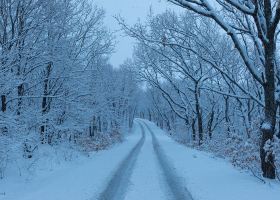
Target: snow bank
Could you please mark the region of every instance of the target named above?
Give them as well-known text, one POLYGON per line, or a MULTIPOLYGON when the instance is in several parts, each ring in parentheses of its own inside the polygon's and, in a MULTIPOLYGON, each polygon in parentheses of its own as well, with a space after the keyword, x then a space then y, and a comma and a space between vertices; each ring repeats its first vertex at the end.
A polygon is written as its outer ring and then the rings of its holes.
MULTIPOLYGON (((11 175, 4 179, 0 180, 0 199, 3 200, 69 200, 75 200, 96 199, 105 186, 104 184, 110 180, 114 170, 139 140, 141 136, 140 134, 133 134, 126 139, 123 143, 117 144, 108 150, 96 152, 89 154, 89 157, 85 156, 77 155, 78 156, 68 162, 63 161, 58 165, 53 165, 58 162, 46 159, 46 160, 36 164, 38 169, 36 174, 29 174, 29 176, 20 176, 17 174, 13 176, 11 175)), ((46 155, 52 152, 47 148, 43 150, 46 155)), ((69 152, 71 155, 71 149, 65 152, 65 156, 69 157, 69 152)), ((62 160, 63 153, 59 156, 62 160)), ((135 130, 137 133, 141 131, 135 130)), ((72 156, 76 156, 73 153, 72 156)))
POLYGON ((180 145, 167 136, 164 132, 152 123, 148 123, 155 133, 159 141, 162 148, 165 152, 169 160, 173 165, 178 174, 182 176, 185 180, 185 183, 195 200, 246 200, 250 199, 259 200, 267 199, 272 200, 278 200, 280 195, 280 184, 275 181, 269 181, 265 184, 258 179, 244 172, 239 171, 235 168, 230 163, 223 159, 215 157, 211 154, 192 149, 182 145, 180 145))

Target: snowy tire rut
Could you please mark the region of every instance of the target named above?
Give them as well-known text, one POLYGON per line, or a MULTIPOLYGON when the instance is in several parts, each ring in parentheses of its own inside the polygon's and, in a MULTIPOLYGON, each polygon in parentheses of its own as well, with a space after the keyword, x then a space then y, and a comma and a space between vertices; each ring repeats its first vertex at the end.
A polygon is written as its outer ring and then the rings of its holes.
POLYGON ((126 190, 128 186, 130 177, 132 172, 139 153, 144 143, 145 139, 145 135, 143 126, 140 124, 142 135, 141 139, 139 141, 121 163, 112 177, 104 191, 101 194, 98 199, 101 200, 120 200, 124 198, 126 190))
POLYGON ((151 128, 144 122, 140 121, 138 123, 141 129, 142 136, 141 138, 121 163, 98 199, 101 200, 124 200, 150 199, 157 200, 155 199, 164 200, 162 199, 171 200, 192 200, 192 197, 177 174, 159 145, 159 142, 151 128))
POLYGON ((151 134, 152 135, 152 139, 153 147, 159 163, 169 190, 172 196, 171 200, 193 200, 193 199, 190 193, 185 186, 184 187, 183 181, 176 173, 174 168, 168 160, 166 156, 161 148, 157 139, 154 133, 146 123, 144 122, 145 125, 151 134))

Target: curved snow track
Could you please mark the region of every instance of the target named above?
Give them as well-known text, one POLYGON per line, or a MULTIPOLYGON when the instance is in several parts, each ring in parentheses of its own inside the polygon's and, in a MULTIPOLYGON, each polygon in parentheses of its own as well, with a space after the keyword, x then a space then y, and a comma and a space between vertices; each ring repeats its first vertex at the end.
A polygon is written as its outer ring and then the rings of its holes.
POLYGON ((160 143, 151 128, 143 121, 139 119, 138 123, 141 129, 142 136, 140 139, 130 152, 121 163, 116 170, 106 187, 100 195, 98 199, 101 200, 143 199, 157 199, 164 200, 162 199, 173 200, 192 200, 193 198, 184 185, 183 182, 177 174, 160 146, 160 143), (145 124, 146 130, 144 127, 145 124))

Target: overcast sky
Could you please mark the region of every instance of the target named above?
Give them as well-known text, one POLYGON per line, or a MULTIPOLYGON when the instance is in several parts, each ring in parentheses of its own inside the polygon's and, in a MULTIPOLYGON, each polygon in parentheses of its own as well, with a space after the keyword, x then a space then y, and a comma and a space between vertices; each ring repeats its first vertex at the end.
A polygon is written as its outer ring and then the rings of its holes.
MULTIPOLYGON (((104 8, 106 12, 106 16, 105 23, 111 30, 115 31, 120 29, 116 21, 113 16, 120 15, 125 19, 127 23, 131 25, 137 22, 138 18, 142 21, 145 20, 148 13, 151 7, 154 13, 160 13, 164 11, 168 8, 170 9, 174 9, 182 11, 182 9, 174 6, 169 3, 165 0, 93 0, 93 2, 99 6, 104 8)), ((111 59, 111 63, 114 67, 118 67, 127 58, 132 57, 133 47, 133 39, 126 37, 125 38, 121 32, 118 32, 117 37, 117 41, 118 43, 116 47, 116 53, 114 53, 111 59)))

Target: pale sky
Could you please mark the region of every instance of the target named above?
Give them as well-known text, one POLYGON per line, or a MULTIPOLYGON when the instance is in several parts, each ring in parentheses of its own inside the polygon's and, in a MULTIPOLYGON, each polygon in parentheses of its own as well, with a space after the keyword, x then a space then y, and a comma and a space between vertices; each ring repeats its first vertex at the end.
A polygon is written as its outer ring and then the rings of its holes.
MULTIPOLYGON (((113 16, 120 15, 125 19, 127 23, 131 25, 137 22, 138 18, 142 21, 145 20, 151 7, 154 13, 159 13, 163 12, 167 9, 174 9, 178 10, 178 12, 183 10, 183 9, 173 5, 165 0, 92 0, 96 5, 104 8, 106 12, 106 16, 105 23, 112 31, 116 31, 120 29, 116 21, 113 16)), ((121 32, 117 32, 117 44, 115 49, 116 53, 112 54, 111 63, 114 67, 118 67, 127 58, 132 57, 133 47, 134 42, 132 38, 126 37, 121 32)))

